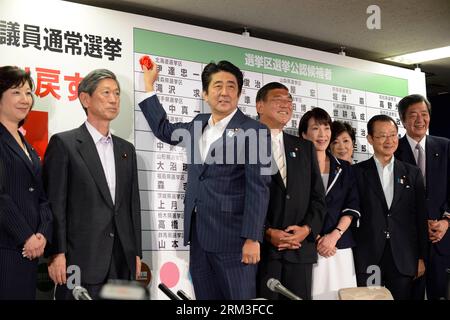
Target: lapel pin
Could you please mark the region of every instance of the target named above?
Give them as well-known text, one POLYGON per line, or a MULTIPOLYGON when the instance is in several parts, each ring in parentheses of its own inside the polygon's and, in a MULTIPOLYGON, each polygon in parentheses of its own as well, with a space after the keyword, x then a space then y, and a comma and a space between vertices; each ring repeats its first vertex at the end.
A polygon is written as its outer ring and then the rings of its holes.
POLYGON ((233 129, 228 129, 227 134, 228 137, 231 138, 239 131, 239 128, 235 128, 233 129))
POLYGON ((122 159, 126 159, 128 157, 127 154, 128 153, 123 153, 122 155, 122 159))
POLYGON ((408 180, 406 176, 401 176, 403 177, 398 178, 398 183, 403 184, 401 185, 405 185, 405 188, 410 188, 410 185, 408 184, 408 180))

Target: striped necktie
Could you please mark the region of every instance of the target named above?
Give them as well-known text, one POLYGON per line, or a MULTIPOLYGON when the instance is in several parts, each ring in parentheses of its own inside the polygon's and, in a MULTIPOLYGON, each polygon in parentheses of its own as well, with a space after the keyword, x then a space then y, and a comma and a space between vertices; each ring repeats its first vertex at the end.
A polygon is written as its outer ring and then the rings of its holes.
POLYGON ((420 169, 422 173, 424 179, 424 183, 426 186, 426 178, 425 159, 425 153, 423 147, 418 143, 415 148, 418 150, 417 165, 420 169))
POLYGON ((285 186, 287 186, 287 182, 286 169, 285 163, 281 147, 281 142, 279 138, 275 139, 273 139, 272 145, 274 156, 274 158, 276 162, 282 179, 285 186))

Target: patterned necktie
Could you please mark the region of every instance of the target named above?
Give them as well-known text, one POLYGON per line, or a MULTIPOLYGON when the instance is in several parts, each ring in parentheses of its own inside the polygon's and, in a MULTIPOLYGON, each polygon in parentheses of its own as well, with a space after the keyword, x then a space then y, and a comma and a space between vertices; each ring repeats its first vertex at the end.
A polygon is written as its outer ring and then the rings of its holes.
POLYGON ((426 178, 425 159, 425 153, 423 147, 418 143, 415 148, 418 150, 417 165, 420 169, 422 173, 424 179, 424 183, 426 183, 426 178))
POLYGON ((287 185, 286 167, 285 164, 283 154, 281 150, 281 143, 280 139, 273 139, 272 146, 274 154, 274 157, 282 179, 285 186, 287 185))

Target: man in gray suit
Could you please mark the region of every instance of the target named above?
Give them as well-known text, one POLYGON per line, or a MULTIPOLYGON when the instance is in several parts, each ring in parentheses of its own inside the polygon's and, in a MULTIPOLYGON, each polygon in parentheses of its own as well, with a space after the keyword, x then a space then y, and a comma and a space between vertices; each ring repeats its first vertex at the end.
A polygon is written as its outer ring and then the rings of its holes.
POLYGON ((120 87, 115 75, 108 70, 100 69, 91 72, 79 83, 78 96, 87 116, 87 121, 78 128, 52 136, 45 155, 44 174, 44 182, 54 216, 54 234, 48 267, 50 277, 57 284, 55 294, 56 299, 71 299, 73 287, 65 286, 67 267, 71 265, 79 266, 81 273, 81 284, 95 300, 98 296, 102 286, 108 279, 121 279, 130 280, 136 278, 140 272, 141 246, 141 229, 140 206, 137 176, 136 153, 132 144, 111 134, 109 124, 118 115, 120 107, 120 87))

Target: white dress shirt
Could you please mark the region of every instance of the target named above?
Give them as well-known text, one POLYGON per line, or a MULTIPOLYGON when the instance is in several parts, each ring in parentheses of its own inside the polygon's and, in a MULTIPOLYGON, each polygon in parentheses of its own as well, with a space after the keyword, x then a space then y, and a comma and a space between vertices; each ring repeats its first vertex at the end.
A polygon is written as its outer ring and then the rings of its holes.
POLYGON ((390 209, 392 203, 394 192, 394 161, 395 159, 393 155, 391 159, 387 165, 383 167, 380 161, 374 156, 373 157, 375 161, 376 166, 383 190, 388 208, 390 209))
POLYGON ((101 134, 98 130, 87 121, 85 123, 88 130, 93 140, 97 150, 103 169, 106 179, 113 203, 115 202, 116 177, 115 166, 115 162, 112 137, 110 131, 106 137, 101 134))
POLYGON ((212 115, 210 117, 207 124, 204 129, 201 137, 199 141, 199 149, 202 161, 205 162, 205 160, 212 144, 217 140, 222 137, 223 134, 230 121, 233 117, 237 111, 237 107, 233 112, 224 118, 219 121, 214 123, 212 115))

